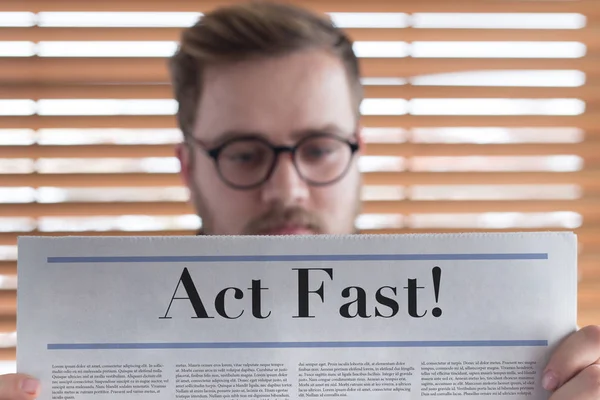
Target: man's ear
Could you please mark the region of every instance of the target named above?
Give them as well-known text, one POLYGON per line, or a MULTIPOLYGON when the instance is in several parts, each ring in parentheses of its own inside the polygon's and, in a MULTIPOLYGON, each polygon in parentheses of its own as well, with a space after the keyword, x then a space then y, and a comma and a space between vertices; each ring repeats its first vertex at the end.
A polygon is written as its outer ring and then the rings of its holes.
POLYGON ((199 198, 197 197, 198 190, 194 181, 193 171, 194 169, 194 156, 192 152, 193 150, 189 144, 184 139, 184 141, 176 145, 175 152, 180 164, 180 175, 185 185, 188 189, 190 195, 189 200, 195 210, 199 210, 198 205, 199 198))
POLYGON ((359 146, 360 152, 364 154, 366 142, 365 142, 363 130, 364 128, 360 123, 357 127, 356 138, 357 136, 357 142, 359 146))
POLYGON ((192 176, 192 157, 190 153, 191 150, 188 144, 184 141, 176 145, 175 149, 177 157, 180 163, 180 173, 183 180, 186 186, 190 187, 192 176))

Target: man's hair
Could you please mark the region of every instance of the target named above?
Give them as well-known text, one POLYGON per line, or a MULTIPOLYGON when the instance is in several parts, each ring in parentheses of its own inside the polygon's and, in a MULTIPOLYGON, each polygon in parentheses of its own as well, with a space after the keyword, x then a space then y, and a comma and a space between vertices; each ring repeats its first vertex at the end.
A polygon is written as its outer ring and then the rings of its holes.
POLYGON ((319 49, 327 51, 340 59, 344 65, 353 96, 357 116, 363 95, 358 61, 352 47, 352 42, 345 33, 334 25, 332 21, 325 17, 316 15, 304 9, 290 5, 265 2, 250 2, 217 9, 205 15, 193 26, 183 31, 179 49, 172 58, 170 66, 174 94, 179 106, 177 119, 184 136, 191 135, 198 103, 202 94, 203 78, 203 70, 208 66, 267 57, 276 57, 307 49, 319 49))

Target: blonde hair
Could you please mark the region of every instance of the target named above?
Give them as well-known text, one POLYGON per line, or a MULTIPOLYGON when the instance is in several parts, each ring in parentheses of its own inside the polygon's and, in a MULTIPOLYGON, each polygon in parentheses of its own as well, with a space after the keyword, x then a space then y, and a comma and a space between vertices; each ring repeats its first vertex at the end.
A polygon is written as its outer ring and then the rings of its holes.
POLYGON ((357 116, 363 95, 358 61, 353 51, 351 40, 327 18, 319 16, 296 6, 266 2, 249 2, 217 9, 205 15, 193 26, 183 31, 179 49, 171 59, 170 68, 174 94, 179 106, 177 118, 181 130, 186 136, 191 134, 195 120, 197 105, 202 93, 202 71, 207 66, 265 57, 275 57, 306 49, 321 49, 329 52, 339 58, 344 65, 354 98, 357 116))

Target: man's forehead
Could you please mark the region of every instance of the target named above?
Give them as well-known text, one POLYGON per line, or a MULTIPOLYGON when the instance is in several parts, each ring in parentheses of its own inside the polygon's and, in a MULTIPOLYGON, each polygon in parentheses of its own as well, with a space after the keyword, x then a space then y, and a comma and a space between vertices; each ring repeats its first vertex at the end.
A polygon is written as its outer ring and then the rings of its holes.
POLYGON ((355 134, 354 130, 350 131, 343 128, 335 124, 327 124, 321 126, 296 130, 288 132, 279 132, 276 134, 255 130, 251 130, 247 129, 243 130, 231 130, 219 132, 216 132, 207 139, 216 144, 226 142, 233 139, 247 137, 259 137, 267 139, 275 139, 280 142, 297 142, 308 136, 324 134, 331 134, 339 136, 343 138, 348 138, 354 134, 355 134))
POLYGON ((269 56, 259 56, 243 60, 206 66, 203 71, 203 78, 206 84, 221 84, 246 82, 251 83, 262 78, 272 82, 284 81, 291 76, 306 78, 319 78, 325 75, 338 74, 345 71, 342 61, 332 54, 323 50, 309 49, 291 52, 286 54, 269 56), (250 77, 254 79, 246 79, 250 77))
POLYGON ((332 133, 345 132, 352 129, 354 116, 349 86, 342 63, 326 53, 301 53, 284 57, 246 62, 225 66, 221 69, 212 67, 206 71, 203 89, 197 113, 195 134, 198 138, 210 141, 220 139, 221 136, 244 132, 294 139, 311 131, 328 131, 332 133))

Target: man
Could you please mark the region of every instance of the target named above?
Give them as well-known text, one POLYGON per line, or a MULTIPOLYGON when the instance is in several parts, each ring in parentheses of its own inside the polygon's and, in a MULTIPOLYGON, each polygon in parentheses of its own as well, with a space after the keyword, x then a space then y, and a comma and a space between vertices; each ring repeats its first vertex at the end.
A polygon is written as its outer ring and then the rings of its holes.
MULTIPOLYGON (((184 32, 180 50, 173 59, 171 66, 175 94, 180 106, 178 118, 185 140, 177 149, 184 179, 190 190, 193 203, 203 222, 203 234, 215 235, 252 234, 354 234, 354 221, 359 211, 360 176, 357 162, 361 147, 359 108, 362 97, 358 64, 349 39, 328 21, 300 9, 282 5, 261 3, 239 5, 218 10, 206 15, 198 24, 184 32)), ((553 392, 552 400, 600 399, 600 327, 590 325, 567 338, 550 360, 543 378, 543 387, 553 392)), ((34 378, 18 374, 0 376, 0 399, 31 399, 48 388, 41 388, 34 378)))
POLYGON ((234 234, 351 233, 359 207, 360 177, 356 155, 359 144, 359 107, 362 95, 357 62, 350 41, 327 22, 304 11, 273 4, 246 4, 207 15, 202 22, 184 33, 180 51, 171 62, 175 93, 180 105, 178 119, 186 141, 178 150, 184 177, 206 234, 234 234))

